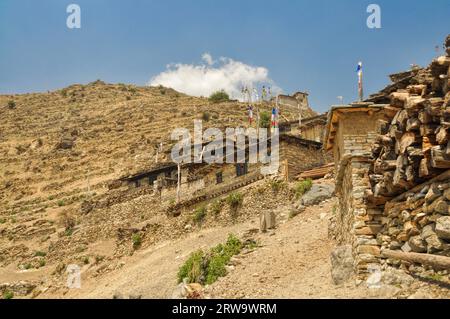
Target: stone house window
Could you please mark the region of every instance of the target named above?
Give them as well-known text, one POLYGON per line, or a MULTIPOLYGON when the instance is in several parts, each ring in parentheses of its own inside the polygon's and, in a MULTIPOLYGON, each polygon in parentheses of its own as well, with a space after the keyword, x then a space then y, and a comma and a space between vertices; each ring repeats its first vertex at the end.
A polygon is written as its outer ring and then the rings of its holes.
POLYGON ((237 163, 236 166, 236 175, 237 177, 245 175, 248 173, 248 163, 246 162, 244 163, 237 163))

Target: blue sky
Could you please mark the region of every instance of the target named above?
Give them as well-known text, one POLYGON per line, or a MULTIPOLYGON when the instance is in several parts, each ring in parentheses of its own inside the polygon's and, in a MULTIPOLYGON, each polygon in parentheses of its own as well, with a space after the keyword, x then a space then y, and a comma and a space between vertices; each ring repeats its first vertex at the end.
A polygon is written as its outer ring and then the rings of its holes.
POLYGON ((357 99, 356 63, 361 60, 364 64, 365 93, 374 93, 388 84, 387 74, 408 69, 411 63, 427 65, 436 54, 434 46, 442 44, 446 35, 450 33, 450 0, 421 1, 393 0, 388 1, 332 0, 297 1, 231 0, 127 0, 40 0, 0 0, 0 93, 19 93, 52 90, 76 83, 86 83, 98 79, 114 83, 119 82, 146 85, 152 77, 166 70, 166 65, 170 63, 196 64, 201 62, 201 55, 207 51, 215 58, 223 56, 246 64, 268 68, 271 79, 288 94, 301 89, 309 92, 311 105, 318 111, 326 111, 330 105, 338 103, 337 96, 342 95, 346 103, 357 99), (66 24, 66 8, 71 2, 81 6, 81 29, 67 29, 66 24), (382 29, 370 29, 366 27, 367 7, 371 2, 381 6, 382 29))

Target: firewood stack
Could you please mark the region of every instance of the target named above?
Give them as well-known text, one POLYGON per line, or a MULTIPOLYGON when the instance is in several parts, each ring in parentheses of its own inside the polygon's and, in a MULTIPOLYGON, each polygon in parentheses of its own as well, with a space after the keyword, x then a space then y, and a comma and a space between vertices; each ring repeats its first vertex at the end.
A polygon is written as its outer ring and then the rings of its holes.
POLYGON ((423 69, 416 68, 411 71, 390 76, 395 83, 373 97, 379 101, 389 99, 390 106, 387 108, 391 114, 388 119, 379 121, 379 136, 372 149, 374 160, 373 172, 370 177, 374 197, 389 199, 427 180, 440 174, 450 168, 450 34, 445 41, 446 55, 435 59, 428 67, 423 69))

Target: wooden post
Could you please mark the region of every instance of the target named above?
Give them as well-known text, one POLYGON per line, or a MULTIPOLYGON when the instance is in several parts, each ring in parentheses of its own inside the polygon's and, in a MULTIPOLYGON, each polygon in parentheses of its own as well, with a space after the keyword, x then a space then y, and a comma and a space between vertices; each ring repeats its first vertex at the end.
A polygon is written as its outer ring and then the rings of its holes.
POLYGON ((181 164, 180 162, 177 166, 178 170, 177 179, 177 203, 180 202, 181 190, 181 164))

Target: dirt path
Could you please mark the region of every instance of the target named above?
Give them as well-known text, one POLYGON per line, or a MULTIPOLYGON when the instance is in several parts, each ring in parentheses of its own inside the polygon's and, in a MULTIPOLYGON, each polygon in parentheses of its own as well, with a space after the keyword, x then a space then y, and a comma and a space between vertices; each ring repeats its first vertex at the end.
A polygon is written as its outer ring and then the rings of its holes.
MULTIPOLYGON (((221 242, 225 241, 229 233, 240 234, 248 229, 257 227, 256 220, 245 223, 234 225, 230 227, 226 227, 206 229, 196 233, 192 233, 186 237, 175 241, 170 241, 164 242, 154 247, 138 252, 124 260, 125 264, 120 270, 116 270, 100 278, 91 278, 87 279, 82 274, 82 289, 68 289, 62 298, 111 298, 116 295, 126 298, 139 296, 143 298, 170 298, 177 284, 176 276, 178 269, 190 253, 198 249, 206 249, 221 242)), ((47 294, 42 294, 40 298, 51 298, 58 296, 47 294)))
POLYGON ((309 208, 303 213, 283 223, 275 231, 259 237, 262 247, 250 254, 239 256, 239 262, 227 276, 220 279, 206 290, 211 297, 236 298, 358 298, 367 296, 367 291, 363 288, 356 288, 352 282, 343 286, 336 286, 332 283, 330 274, 331 268, 330 253, 334 246, 333 242, 327 239, 327 220, 332 208, 332 202, 327 202, 322 207, 316 206, 309 208))

